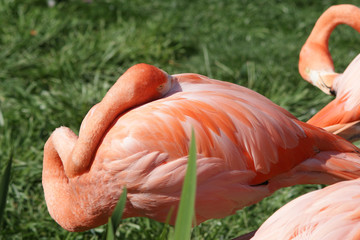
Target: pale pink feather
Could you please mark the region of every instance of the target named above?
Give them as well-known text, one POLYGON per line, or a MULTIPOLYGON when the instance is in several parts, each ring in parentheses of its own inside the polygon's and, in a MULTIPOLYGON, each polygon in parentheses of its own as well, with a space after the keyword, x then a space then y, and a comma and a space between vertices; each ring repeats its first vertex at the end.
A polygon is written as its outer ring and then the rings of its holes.
POLYGON ((360 180, 356 179, 337 183, 320 190, 315 191, 299 197, 282 207, 263 223, 256 233, 252 240, 280 240, 301 240, 327 240, 332 239, 351 240, 360 239, 360 180))

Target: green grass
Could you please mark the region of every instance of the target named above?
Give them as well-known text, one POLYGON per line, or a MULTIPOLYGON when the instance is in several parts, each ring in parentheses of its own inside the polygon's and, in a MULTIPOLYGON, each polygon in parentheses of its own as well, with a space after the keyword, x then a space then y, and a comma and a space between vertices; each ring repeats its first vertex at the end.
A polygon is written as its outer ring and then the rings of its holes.
MULTIPOLYGON (((342 1, 270 1, 251 0, 207 1, 203 0, 191 1, 182 0, 156 1, 94 0, 90 5, 81 1, 62 1, 53 8, 48 7, 45 0, 28 1, 0 0, 0 172, 3 172, 13 148, 12 176, 3 221, 0 227, 0 238, 9 239, 101 239, 107 228, 103 226, 83 233, 69 233, 57 225, 47 213, 41 182, 43 144, 55 128, 64 125, 78 132, 81 121, 88 110, 101 99, 107 90, 126 69, 136 63, 143 62, 155 65, 170 73, 195 72, 246 86, 264 95, 291 112, 301 120, 306 120, 331 99, 301 79, 297 71, 298 54, 319 15, 330 6, 342 1)), ((193 239, 230 239, 256 228, 279 207, 300 194, 315 189, 320 186, 299 186, 284 189, 255 205, 248 207, 229 217, 208 221, 193 229, 193 239)), ((359 51, 360 34, 346 26, 339 26, 331 36, 330 45, 337 71, 342 71, 359 51)), ((144 218, 123 219, 118 230, 127 239, 155 239, 163 232, 164 224, 144 218)))

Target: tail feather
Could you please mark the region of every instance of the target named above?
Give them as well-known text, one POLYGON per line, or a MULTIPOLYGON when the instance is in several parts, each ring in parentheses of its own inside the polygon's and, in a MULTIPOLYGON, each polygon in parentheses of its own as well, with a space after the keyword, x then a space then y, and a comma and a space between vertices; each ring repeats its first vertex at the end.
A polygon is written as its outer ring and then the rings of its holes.
POLYGON ((324 152, 316 155, 315 161, 318 161, 319 167, 323 170, 337 177, 344 178, 344 180, 348 180, 355 179, 360 177, 360 155, 357 153, 346 153, 328 152, 324 152))
POLYGON ((344 153, 333 151, 325 151, 317 154, 303 162, 288 172, 277 176, 274 178, 269 180, 270 188, 275 190, 284 187, 300 184, 332 184, 341 181, 355 179, 360 177, 360 153, 348 152, 344 153))
POLYGON ((351 142, 352 142, 356 141, 360 139, 360 120, 349 123, 341 124, 337 124, 326 127, 323 128, 326 130, 332 133, 342 137, 351 142))

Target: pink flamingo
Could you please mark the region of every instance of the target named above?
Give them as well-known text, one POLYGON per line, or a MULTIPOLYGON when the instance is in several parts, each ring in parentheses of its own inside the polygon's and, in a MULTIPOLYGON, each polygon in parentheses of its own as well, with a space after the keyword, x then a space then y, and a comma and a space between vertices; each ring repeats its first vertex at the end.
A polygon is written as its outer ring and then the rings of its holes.
POLYGON ((355 141, 360 139, 360 86, 359 82, 360 78, 360 53, 350 64, 344 72, 336 78, 331 88, 336 92, 336 98, 327 105, 311 118, 307 123, 326 129, 326 130, 343 137, 349 141, 355 141))
MULTIPOLYGON (((144 216, 164 222, 171 208, 177 208, 186 168, 189 142, 192 126, 195 130, 197 149, 197 190, 195 215, 197 224, 212 218, 221 218, 235 213, 238 209, 255 203, 282 187, 306 183, 316 183, 331 184, 341 180, 360 177, 360 158, 359 149, 343 139, 324 130, 298 120, 292 115, 263 96, 251 90, 231 83, 214 80, 198 74, 185 74, 169 75, 156 67, 145 64, 139 64, 132 67, 123 74, 100 102, 91 109, 83 120, 78 137, 68 128, 60 127, 53 132, 44 147, 43 175, 43 186, 47 205, 50 215, 64 228, 70 231, 83 231, 106 223, 113 210, 122 191, 122 187, 126 186, 128 191, 127 200, 123 216, 128 217, 144 216)), ((169 223, 173 224, 176 217, 174 213, 169 223)))
POLYGON ((314 191, 306 194, 290 202, 274 213, 271 217, 267 219, 257 231, 252 240, 261 240, 265 239, 270 240, 289 239, 314 239, 318 240, 337 239, 360 239, 360 179, 356 179, 337 183, 320 190, 314 191))
POLYGON ((346 4, 332 6, 321 15, 317 21, 311 33, 300 51, 299 64, 298 68, 301 75, 304 79, 320 89, 327 94, 330 94, 335 79, 340 75, 334 71, 334 64, 329 50, 328 43, 332 31, 340 24, 345 24, 350 26, 359 32, 360 32, 360 9, 354 5, 346 4))
POLYGON ((359 140, 360 134, 360 103, 358 94, 360 93, 360 56, 356 57, 342 75, 334 71, 334 65, 328 47, 328 42, 331 34, 335 27, 340 24, 345 24, 350 26, 360 33, 360 9, 354 5, 344 4, 342 5, 336 5, 331 7, 323 13, 317 21, 310 35, 301 50, 299 61, 299 71, 302 77, 306 80, 319 88, 324 92, 328 94, 332 93, 336 95, 335 99, 310 119, 308 123, 324 128, 331 132, 335 133, 351 141, 359 140))

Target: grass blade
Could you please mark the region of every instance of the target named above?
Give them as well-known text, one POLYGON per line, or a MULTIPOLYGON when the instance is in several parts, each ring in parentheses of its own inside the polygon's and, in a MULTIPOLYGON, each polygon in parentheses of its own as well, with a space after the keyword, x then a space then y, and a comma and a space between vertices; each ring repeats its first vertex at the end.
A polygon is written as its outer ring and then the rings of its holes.
POLYGON ((119 225, 121 221, 123 212, 126 202, 127 190, 125 186, 122 193, 116 206, 112 215, 109 219, 106 238, 107 240, 111 240, 115 239, 115 236, 116 230, 119 225))
POLYGON ((163 229, 161 233, 157 238, 157 240, 162 240, 167 239, 166 236, 171 236, 173 235, 169 235, 169 222, 173 213, 174 208, 172 207, 171 207, 167 217, 163 226, 163 229))
POLYGON ((111 217, 110 217, 107 225, 106 238, 106 240, 114 240, 115 238, 115 229, 113 227, 113 223, 111 217))
POLYGON ((0 182, 0 224, 2 221, 6 204, 7 195, 10 181, 10 177, 12 161, 12 153, 10 157, 10 158, 3 174, 1 177, 0 182))
POLYGON ((111 217, 112 225, 114 229, 115 230, 119 225, 121 221, 124 208, 126 203, 127 191, 126 187, 124 187, 121 195, 113 213, 111 217))
POLYGON ((194 210, 196 190, 196 147, 194 131, 192 129, 192 134, 191 138, 188 163, 187 169, 183 185, 183 187, 176 220, 175 225, 174 239, 179 240, 190 239, 191 234, 192 222, 194 214, 194 210))

